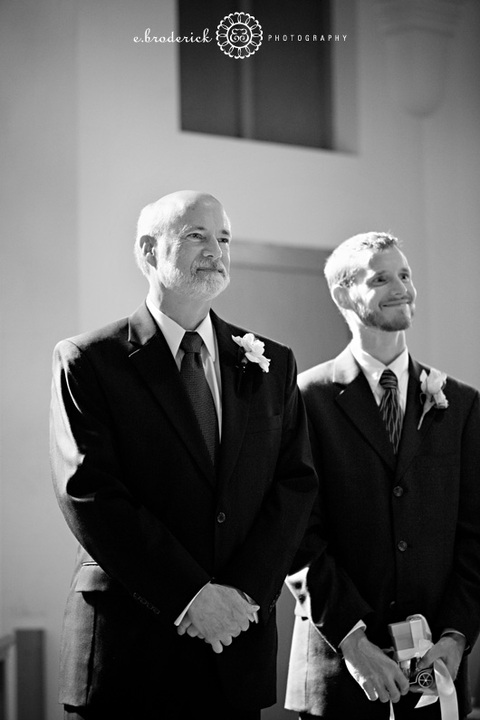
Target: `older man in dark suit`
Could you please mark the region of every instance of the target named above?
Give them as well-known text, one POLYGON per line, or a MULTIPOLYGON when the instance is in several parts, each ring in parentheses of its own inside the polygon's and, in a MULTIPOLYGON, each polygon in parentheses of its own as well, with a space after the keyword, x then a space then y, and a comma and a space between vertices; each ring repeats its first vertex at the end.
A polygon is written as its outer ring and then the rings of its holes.
POLYGON ((299 384, 306 403, 314 460, 320 480, 318 504, 288 584, 298 599, 287 692, 287 708, 299 711, 302 718, 319 717, 329 720, 386 720, 392 707, 396 718, 440 718, 440 702, 413 709, 421 696, 409 691, 409 683, 398 664, 383 651, 392 646, 388 624, 405 621, 410 615, 423 614, 433 636, 433 645, 420 662, 421 669, 441 660, 456 681, 460 717, 467 715, 470 700, 467 685, 467 652, 477 638, 480 625, 480 423, 479 394, 475 389, 415 361, 407 351, 405 332, 412 323, 416 294, 409 265, 395 238, 386 233, 366 233, 342 243, 328 259, 325 270, 332 296, 352 331, 352 342, 337 358, 300 374, 299 384))
POLYGON ((318 486, 310 457, 304 407, 296 382, 296 364, 291 350, 271 340, 258 338, 221 320, 210 309, 212 301, 229 282, 230 222, 220 202, 205 193, 184 191, 171 194, 144 208, 139 219, 135 250, 138 263, 150 283, 148 299, 132 316, 99 330, 60 342, 55 350, 51 418, 51 452, 54 481, 60 507, 80 546, 66 610, 62 645, 60 701, 64 704, 66 717, 94 719, 119 718, 260 718, 260 708, 275 703, 276 626, 275 603, 303 533, 318 486))

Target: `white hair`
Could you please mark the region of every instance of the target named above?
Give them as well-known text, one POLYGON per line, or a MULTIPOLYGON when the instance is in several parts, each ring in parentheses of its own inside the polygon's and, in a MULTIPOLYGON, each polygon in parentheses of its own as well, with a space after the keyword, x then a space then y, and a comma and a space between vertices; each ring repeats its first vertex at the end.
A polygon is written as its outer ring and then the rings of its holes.
POLYGON ((164 227, 166 221, 169 217, 166 212, 166 205, 161 199, 147 205, 141 211, 137 223, 136 237, 134 248, 134 254, 137 265, 143 274, 148 277, 150 267, 142 252, 140 240, 143 236, 149 236, 157 239, 164 227))
POLYGON ((197 202, 199 199, 208 200, 220 204, 218 200, 210 194, 187 190, 175 192, 162 197, 158 200, 147 205, 141 210, 137 223, 137 227, 136 238, 134 246, 134 254, 137 265, 143 274, 148 278, 150 266, 143 254, 140 241, 143 236, 148 236, 157 240, 171 222, 177 213, 183 212, 185 208, 185 204, 197 202))

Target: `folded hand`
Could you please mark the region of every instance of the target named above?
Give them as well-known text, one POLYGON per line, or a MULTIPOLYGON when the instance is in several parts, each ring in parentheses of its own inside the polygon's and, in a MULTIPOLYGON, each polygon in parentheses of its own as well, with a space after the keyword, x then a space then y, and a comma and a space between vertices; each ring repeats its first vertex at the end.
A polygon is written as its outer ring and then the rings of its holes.
POLYGON ((179 634, 185 634, 202 639, 213 647, 214 652, 219 653, 223 651, 223 647, 231 644, 233 639, 248 629, 251 622, 256 622, 256 613, 260 607, 256 605, 252 605, 237 589, 217 584, 210 583, 205 586, 192 603, 177 629, 179 634))

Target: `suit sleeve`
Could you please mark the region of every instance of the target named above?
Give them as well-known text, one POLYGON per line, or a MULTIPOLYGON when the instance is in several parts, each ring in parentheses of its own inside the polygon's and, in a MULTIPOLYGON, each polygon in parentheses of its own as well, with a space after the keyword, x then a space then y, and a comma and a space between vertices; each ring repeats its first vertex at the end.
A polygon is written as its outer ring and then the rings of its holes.
POLYGON ((172 622, 196 593, 210 578, 162 522, 134 497, 122 481, 122 472, 115 449, 110 412, 94 369, 85 352, 69 341, 63 341, 54 350, 50 427, 51 461, 54 486, 60 507, 71 530, 81 545, 110 577, 122 585, 125 590, 172 622))
POLYGON ((439 634, 444 628, 452 628, 464 634, 472 648, 480 630, 480 395, 476 392, 463 429, 461 442, 459 503, 452 572, 435 621, 436 630, 439 634))
MULTIPOLYGON (((309 618, 332 648, 337 650, 341 642, 360 620, 367 618, 374 610, 361 595, 346 571, 340 566, 329 552, 326 528, 327 524, 325 515, 327 504, 323 497, 323 484, 321 474, 319 480, 319 490, 303 540, 292 564, 286 583, 298 603, 294 614, 309 618)), ((309 434, 315 466, 319 469, 323 465, 319 457, 320 447, 313 424, 309 421, 309 434)))
POLYGON ((277 455, 272 458, 275 465, 271 486, 243 544, 222 572, 219 582, 232 585, 244 591, 261 606, 260 617, 267 618, 280 594, 285 579, 305 530, 317 490, 317 479, 313 466, 308 438, 306 414, 303 400, 298 388, 296 364, 292 351, 288 350, 283 391, 283 423, 280 447, 277 455))

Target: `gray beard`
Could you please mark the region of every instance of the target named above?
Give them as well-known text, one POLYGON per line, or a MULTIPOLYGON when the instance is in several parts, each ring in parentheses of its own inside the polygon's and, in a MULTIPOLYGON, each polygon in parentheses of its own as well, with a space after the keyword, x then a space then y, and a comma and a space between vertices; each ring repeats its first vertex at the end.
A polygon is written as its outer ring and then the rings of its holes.
POLYGON ((207 275, 203 278, 194 273, 190 274, 183 273, 173 266, 169 266, 164 273, 164 283, 166 287, 179 293, 200 300, 206 300, 213 299, 219 295, 228 285, 230 281, 230 275, 217 274, 207 275))
POLYGON ((188 284, 188 291, 191 296, 200 299, 213 299, 226 289, 230 281, 230 277, 221 274, 207 277, 202 280, 195 276, 191 278, 190 282, 188 284))

